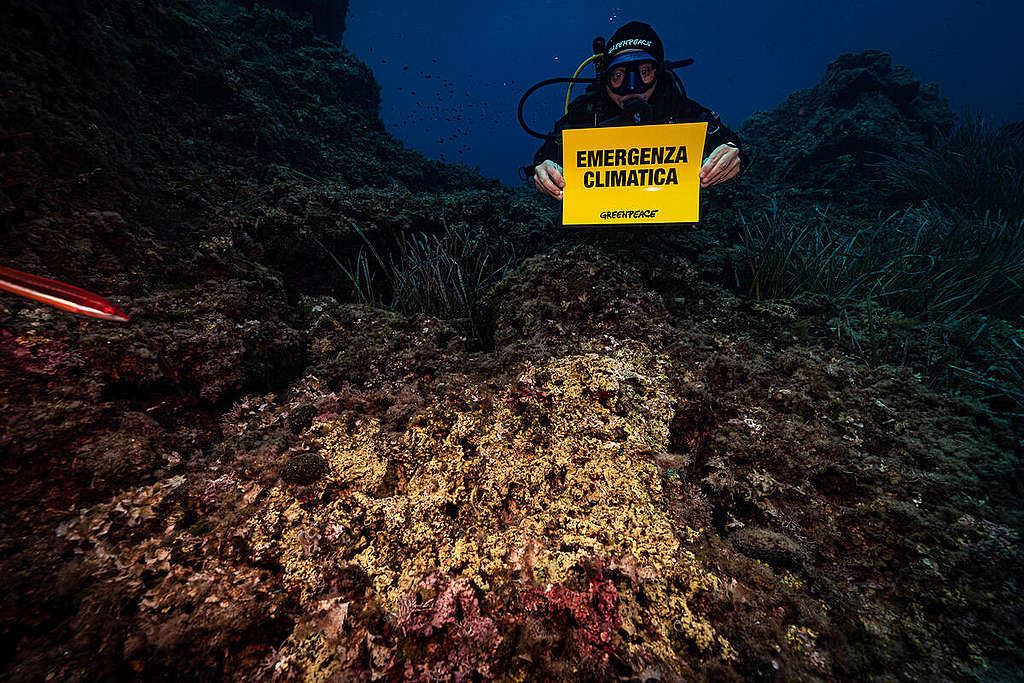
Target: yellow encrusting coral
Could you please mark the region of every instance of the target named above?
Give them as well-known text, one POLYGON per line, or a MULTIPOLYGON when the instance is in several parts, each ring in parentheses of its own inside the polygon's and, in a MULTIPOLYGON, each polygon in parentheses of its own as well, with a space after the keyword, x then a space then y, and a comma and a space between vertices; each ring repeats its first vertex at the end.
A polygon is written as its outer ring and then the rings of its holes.
POLYGON ((502 586, 560 584, 569 579, 572 567, 590 556, 636 566, 635 580, 620 586, 619 597, 627 648, 645 650, 672 666, 678 648, 693 647, 703 653, 732 659, 734 652, 708 621, 690 609, 691 598, 699 591, 715 591, 720 583, 682 543, 694 530, 679 528, 666 513, 660 475, 652 455, 666 451, 673 404, 658 359, 641 343, 631 343, 607 354, 590 353, 555 359, 539 367, 527 366, 499 397, 486 402, 467 392, 458 399, 439 403, 414 418, 403 438, 388 441, 377 421, 319 423, 314 429, 331 472, 316 490, 333 492, 326 502, 300 508, 293 495, 279 488, 272 491, 259 518, 252 522, 254 550, 276 556, 305 601, 318 590, 317 553, 329 550, 364 570, 389 609, 428 572, 436 569, 470 578, 483 590, 499 590, 502 586), (311 551, 309 538, 319 538, 319 547, 311 551))
POLYGON ((337 422, 320 423, 314 428, 321 442, 320 452, 326 459, 331 470, 331 478, 334 482, 347 485, 359 491, 373 491, 383 480, 387 469, 388 461, 386 456, 381 454, 380 439, 380 425, 378 420, 370 419, 363 428, 351 435, 345 423, 337 422))

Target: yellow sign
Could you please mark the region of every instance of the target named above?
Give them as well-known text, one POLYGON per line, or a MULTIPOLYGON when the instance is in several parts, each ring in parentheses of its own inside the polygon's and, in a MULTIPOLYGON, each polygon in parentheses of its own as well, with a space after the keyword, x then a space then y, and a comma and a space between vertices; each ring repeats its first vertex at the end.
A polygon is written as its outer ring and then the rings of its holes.
POLYGON ((567 129, 562 132, 564 189, 563 202, 563 225, 588 225, 632 223, 651 224, 681 222, 697 222, 699 218, 699 172, 702 162, 707 122, 577 129, 567 129))

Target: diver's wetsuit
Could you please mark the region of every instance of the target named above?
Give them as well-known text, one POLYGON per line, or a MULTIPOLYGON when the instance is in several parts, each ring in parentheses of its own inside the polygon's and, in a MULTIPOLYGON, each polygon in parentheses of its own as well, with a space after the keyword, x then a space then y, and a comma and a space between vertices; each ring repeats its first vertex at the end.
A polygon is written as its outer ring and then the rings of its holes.
MULTIPOLYGON (((708 122, 708 130, 705 142, 704 153, 705 158, 721 144, 731 142, 740 147, 740 174, 749 166, 749 158, 744 151, 737 135, 721 123, 716 114, 687 97, 676 85, 671 77, 666 78, 664 73, 659 79, 648 102, 652 110, 652 119, 642 123, 673 123, 708 122)), ((554 137, 548 139, 534 156, 534 167, 549 159, 562 166, 561 130, 568 128, 585 128, 596 127, 622 114, 622 110, 610 99, 602 86, 600 91, 591 90, 570 102, 567 114, 557 121, 553 133, 554 137)), ((615 121, 612 125, 624 125, 615 121)))

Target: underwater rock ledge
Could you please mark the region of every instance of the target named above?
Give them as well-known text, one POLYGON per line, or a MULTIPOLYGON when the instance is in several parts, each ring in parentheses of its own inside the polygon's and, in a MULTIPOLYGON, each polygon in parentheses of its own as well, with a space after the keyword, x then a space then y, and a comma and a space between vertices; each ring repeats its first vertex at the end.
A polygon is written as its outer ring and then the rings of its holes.
MULTIPOLYGON (((303 680, 396 678, 597 679, 861 678, 899 670, 909 676, 974 676, 1017 666, 1019 654, 1003 637, 1020 629, 1013 579, 1020 572, 1019 541, 1000 494, 987 488, 1005 455, 1008 435, 985 415, 884 370, 868 370, 788 333, 797 317, 783 306, 746 305, 728 293, 696 282, 691 320, 674 317, 628 272, 585 246, 534 257, 502 284, 494 352, 470 352, 443 322, 322 299, 307 308, 316 337, 306 368, 278 392, 247 395, 221 413, 219 430, 206 432, 206 457, 173 458, 168 449, 184 440, 141 421, 121 423, 117 449, 144 439, 165 473, 144 486, 115 485, 109 498, 53 518, 55 535, 38 538, 61 557, 58 585, 74 600, 53 644, 73 654, 61 671, 216 679, 266 677, 303 680), (523 339, 520 326, 537 310, 549 311, 533 338, 523 339), (574 297, 593 269, 616 276, 574 297)), ((25 680, 52 670, 51 650, 22 648, 11 674, 25 680)), ((32 571, 31 555, 24 552, 8 571, 32 571)))
MULTIPOLYGON (((976 403, 931 393, 905 367, 866 367, 838 349, 832 311, 819 297, 754 302, 717 287, 699 270, 721 255, 697 240, 688 263, 638 234, 632 263, 652 257, 644 274, 589 247, 555 249, 551 208, 468 171, 408 152, 382 129, 373 74, 347 51, 322 40, 309 23, 247 3, 17 2, 0 32, 6 44, 0 76, 12 97, 4 111, 0 222, 4 260, 130 299, 132 327, 108 327, 24 302, 0 303, 0 449, 3 465, 0 564, 7 588, 0 603, 3 677, 13 680, 690 680, 1024 679, 1019 441, 1003 421, 976 403), (512 236, 532 254, 483 299, 494 347, 479 351, 453 322, 342 303, 330 296, 345 284, 331 260, 357 254, 360 230, 384 238, 442 227, 438 216, 512 236)), ((748 131, 778 150, 791 129, 815 144, 778 160, 787 181, 815 186, 863 176, 850 146, 897 112, 893 135, 921 135, 947 117, 944 102, 879 52, 837 59, 818 88, 800 93, 748 131), (830 147, 814 131, 836 113, 830 147), (824 171, 800 175, 813 157, 824 171)))

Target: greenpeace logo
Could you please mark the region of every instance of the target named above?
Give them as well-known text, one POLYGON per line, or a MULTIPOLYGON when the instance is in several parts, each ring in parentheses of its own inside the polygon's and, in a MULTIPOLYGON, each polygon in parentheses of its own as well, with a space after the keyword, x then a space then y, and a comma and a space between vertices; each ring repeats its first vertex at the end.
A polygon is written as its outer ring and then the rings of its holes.
POLYGON ((600 214, 601 220, 620 219, 645 218, 654 218, 660 209, 645 209, 647 210, 623 211, 605 211, 600 214))
POLYGON ((652 47, 652 41, 635 38, 630 39, 626 39, 619 42, 607 49, 607 53, 613 53, 616 51, 625 47, 652 47))

